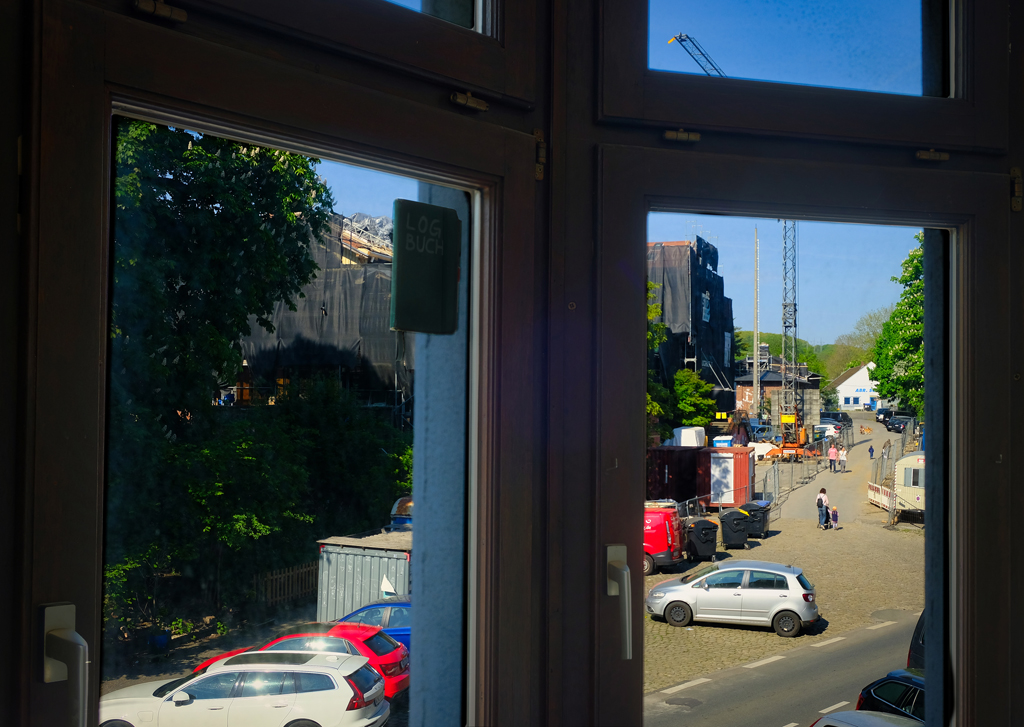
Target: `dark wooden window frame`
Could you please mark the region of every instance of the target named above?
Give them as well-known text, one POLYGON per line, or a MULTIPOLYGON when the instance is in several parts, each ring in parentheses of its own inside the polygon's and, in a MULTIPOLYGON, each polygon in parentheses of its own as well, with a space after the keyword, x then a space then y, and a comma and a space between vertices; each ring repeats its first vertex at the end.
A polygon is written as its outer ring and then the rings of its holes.
MULTIPOLYGON (((929 530, 926 599, 930 609, 945 608, 951 622, 948 642, 942 638, 943 623, 929 631, 928 646, 944 643, 943 662, 959 676, 929 677, 929 694, 949 694, 963 724, 998 724, 1010 721, 1009 700, 991 700, 977 692, 977 685, 999 683, 1012 671, 1013 652, 1003 634, 982 625, 1011 622, 1010 584, 996 575, 990 547, 1008 547, 1013 516, 990 506, 1008 494, 1011 475, 987 452, 1008 452, 1012 442, 1005 432, 986 444, 991 427, 984 413, 993 380, 1010 380, 1010 344, 990 310, 1010 310, 1012 276, 1002 261, 1010 225, 1005 175, 980 173, 953 174, 929 169, 902 169, 802 161, 757 160, 678 151, 611 145, 600 147, 599 239, 596 337, 599 354, 596 394, 597 488, 599 521, 594 553, 601 554, 606 543, 628 543, 631 568, 640 573, 645 425, 642 403, 646 384, 644 327, 646 215, 652 210, 931 227, 954 230, 957 241, 949 294, 952 338, 948 359, 955 418, 948 422, 931 420, 930 427, 948 426, 950 475, 946 489, 949 518, 929 530), (986 372, 979 376, 982 355, 986 372)), ((596 639, 596 724, 627 724, 642 712, 642 668, 619 659, 618 602, 604 594, 603 559, 592 573, 597 586, 596 639)), ((634 590, 633 653, 642 642, 642 589, 634 590)))
POLYGON ((916 97, 758 81, 717 78, 647 69, 648 0, 602 0, 600 55, 601 69, 599 115, 605 121, 638 123, 668 128, 770 134, 912 146, 924 149, 1003 151, 1008 143, 1009 35, 1005 5, 991 0, 950 0, 958 19, 953 35, 956 40, 956 98, 916 97))
MULTIPOLYGON (((476 569, 466 580, 475 593, 477 631, 466 636, 480 667, 476 693, 467 699, 483 723, 493 723, 499 696, 510 688, 521 693, 533 685, 531 640, 521 638, 539 618, 540 598, 531 574, 540 556, 532 540, 523 541, 521 522, 531 522, 540 482, 533 474, 542 458, 538 442, 518 437, 509 457, 508 432, 534 427, 541 407, 541 375, 529 376, 539 362, 535 322, 544 316, 535 245, 535 139, 528 135, 420 104, 173 32, 166 28, 73 2, 53 2, 43 16, 38 141, 32 153, 26 307, 25 486, 30 504, 23 547, 32 568, 26 574, 26 604, 19 630, 22 716, 26 724, 62 724, 67 710, 64 685, 44 685, 38 678, 37 613, 27 605, 66 600, 76 604, 78 629, 91 647, 95 664, 101 643, 102 550, 104 499, 106 378, 111 202, 112 116, 119 113, 160 121, 179 120, 201 130, 409 174, 428 181, 478 189, 479 229, 477 349, 481 366, 477 379, 478 427, 471 435, 478 491, 476 569), (344 110, 354 102, 375 113, 350 115, 344 110), (252 78, 260 79, 261 94, 245 89, 252 78), (174 72, 159 73, 168 58, 176 58, 174 72), (344 98, 345 107, 322 101, 344 98)), ((90 713, 96 714, 99 670, 91 672, 90 713)), ((518 723, 528 723, 527 704, 518 704, 518 723)))
POLYGON ((223 14, 235 22, 241 19, 374 62, 421 76, 455 85, 458 90, 468 90, 485 97, 521 105, 534 103, 536 95, 536 61, 537 55, 536 4, 533 0, 513 1, 489 0, 494 7, 485 14, 485 32, 481 33, 381 0, 305 0, 283 3, 272 0, 214 0, 196 7, 204 11, 223 14))

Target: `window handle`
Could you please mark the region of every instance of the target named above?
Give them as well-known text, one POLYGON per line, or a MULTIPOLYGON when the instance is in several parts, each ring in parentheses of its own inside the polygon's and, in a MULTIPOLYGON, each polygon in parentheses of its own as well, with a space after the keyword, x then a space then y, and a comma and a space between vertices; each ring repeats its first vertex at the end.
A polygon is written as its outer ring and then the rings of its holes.
POLYGON ((75 630, 76 607, 70 603, 52 603, 42 605, 43 637, 43 682, 50 683, 68 680, 69 714, 69 724, 73 727, 86 727, 88 707, 87 687, 88 683, 88 644, 75 630))
POLYGON ((607 581, 607 595, 619 597, 620 613, 621 641, 622 648, 621 655, 622 660, 632 660, 631 625, 631 596, 630 571, 627 562, 627 548, 624 544, 606 545, 607 581))

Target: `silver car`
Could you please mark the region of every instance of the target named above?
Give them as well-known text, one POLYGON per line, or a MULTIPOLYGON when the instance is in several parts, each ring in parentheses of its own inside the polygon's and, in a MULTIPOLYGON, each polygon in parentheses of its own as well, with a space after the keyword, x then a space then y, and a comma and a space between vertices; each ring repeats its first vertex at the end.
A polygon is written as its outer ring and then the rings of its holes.
POLYGON ((794 637, 820 618, 814 586, 804 576, 802 570, 793 566, 757 561, 729 561, 709 564, 677 579, 668 580, 654 586, 645 600, 646 611, 655 619, 667 621, 672 626, 686 626, 695 621, 771 626, 779 636, 794 637))

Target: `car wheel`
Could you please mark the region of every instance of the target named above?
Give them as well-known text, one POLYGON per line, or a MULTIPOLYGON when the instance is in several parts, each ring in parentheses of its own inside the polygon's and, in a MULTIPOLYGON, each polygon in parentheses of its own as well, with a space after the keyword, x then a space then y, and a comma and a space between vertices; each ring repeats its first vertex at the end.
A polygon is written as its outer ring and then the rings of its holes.
POLYGON ((684 627, 690 624, 692 620, 692 612, 689 606, 684 602, 672 602, 666 608, 664 614, 666 620, 670 625, 678 627, 684 627))
POLYGON ((775 616, 772 622, 772 625, 777 634, 782 637, 794 637, 800 634, 802 627, 799 617, 794 613, 790 611, 782 611, 775 616))
POLYGON ((133 727, 130 723, 120 720, 111 720, 113 721, 108 721, 101 724, 100 727, 133 727))
POLYGON ((652 575, 655 571, 655 564, 652 557, 646 553, 643 562, 643 575, 645 576, 652 575))
POLYGON ((307 720, 299 720, 288 724, 286 727, 320 727, 320 725, 314 722, 307 720))

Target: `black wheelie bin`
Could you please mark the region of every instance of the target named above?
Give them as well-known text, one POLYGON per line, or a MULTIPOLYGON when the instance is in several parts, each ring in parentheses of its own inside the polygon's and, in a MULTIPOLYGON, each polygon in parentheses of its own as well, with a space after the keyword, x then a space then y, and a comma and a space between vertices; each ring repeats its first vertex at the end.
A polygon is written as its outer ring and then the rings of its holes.
POLYGON ((746 513, 749 519, 747 526, 747 535, 751 537, 755 537, 762 539, 768 536, 769 532, 769 513, 771 506, 770 501, 764 500, 747 502, 739 510, 746 513))
POLYGON ((706 519, 700 518, 687 518, 684 523, 684 549, 689 560, 699 560, 710 559, 714 562, 717 546, 717 537, 718 525, 706 519))
POLYGON ((730 510, 720 514, 719 521, 720 519, 722 530, 722 539, 725 549, 737 547, 747 548, 747 529, 750 518, 745 513, 738 510, 730 510))

